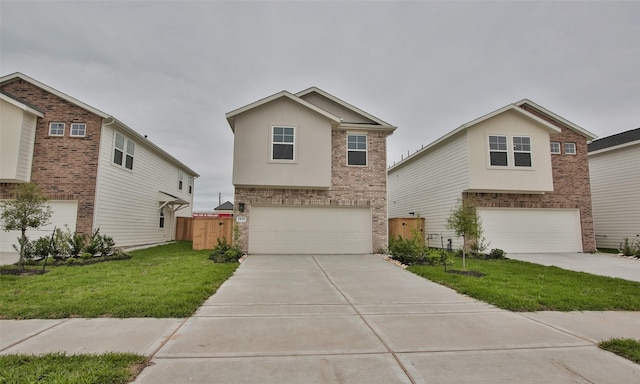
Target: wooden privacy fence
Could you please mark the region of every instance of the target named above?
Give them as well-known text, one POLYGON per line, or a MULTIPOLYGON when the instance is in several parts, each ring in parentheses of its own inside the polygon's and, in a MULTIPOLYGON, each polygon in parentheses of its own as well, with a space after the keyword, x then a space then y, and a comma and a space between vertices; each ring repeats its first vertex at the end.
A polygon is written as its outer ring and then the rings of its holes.
POLYGON ((404 239, 411 239, 413 235, 411 230, 415 230, 417 231, 422 242, 424 245, 424 237, 425 219, 422 217, 418 217, 416 218, 392 218, 388 220, 388 231, 389 239, 400 236, 404 239))
POLYGON ((232 244, 233 224, 233 217, 204 217, 200 218, 178 218, 176 225, 176 240, 193 240, 192 248, 195 250, 212 249, 217 245, 217 239, 225 239, 227 243, 232 244))

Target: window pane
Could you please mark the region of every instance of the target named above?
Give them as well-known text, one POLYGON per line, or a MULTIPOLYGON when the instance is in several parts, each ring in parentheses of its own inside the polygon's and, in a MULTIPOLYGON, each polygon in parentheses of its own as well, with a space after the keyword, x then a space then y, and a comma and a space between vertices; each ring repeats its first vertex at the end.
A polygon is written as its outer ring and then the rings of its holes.
POLYGON ((568 154, 575 154, 576 152, 576 148, 575 143, 565 143, 565 153, 568 154))
POLYGON ((367 165, 366 162, 366 152, 364 151, 349 151, 348 154, 348 165, 367 165))
POLYGON ((126 157, 126 162, 125 167, 131 170, 132 170, 133 166, 133 157, 128 155, 126 157))
POLYGON ((560 143, 556 142, 551 142, 550 145, 550 152, 553 153, 560 153, 560 143))
POLYGON ((117 149, 117 148, 115 149, 114 150, 114 158, 113 162, 119 165, 122 165, 123 156, 123 152, 117 149))
POLYGON ((284 128, 284 134, 287 135, 293 136, 294 132, 294 128, 290 127, 286 128, 284 128))
POLYGON ((491 150, 507 150, 506 137, 504 136, 489 136, 489 146, 491 150))
POLYGON ((531 151, 530 138, 526 137, 515 137, 513 138, 514 146, 514 150, 519 151, 531 151))
POLYGON ((525 152, 515 152, 514 155, 515 166, 526 167, 531 167, 531 153, 525 152))
POLYGON ((72 125, 71 123, 71 136, 85 136, 86 132, 86 124, 77 123, 73 123, 72 125))
POLYGON ((124 151, 124 137, 121 135, 117 133, 116 132, 115 141, 115 147, 121 150, 122 151, 124 151))
POLYGON ((131 141, 128 140, 127 143, 127 154, 132 156, 134 155, 135 143, 131 141))
POLYGON ((282 135, 284 131, 284 128, 282 127, 274 127, 274 132, 273 130, 274 135, 282 135))
POLYGON ((490 161, 492 166, 507 166, 507 153, 505 152, 490 152, 490 161))
POLYGON ((287 144, 273 144, 273 159, 276 160, 293 160, 293 145, 287 144))

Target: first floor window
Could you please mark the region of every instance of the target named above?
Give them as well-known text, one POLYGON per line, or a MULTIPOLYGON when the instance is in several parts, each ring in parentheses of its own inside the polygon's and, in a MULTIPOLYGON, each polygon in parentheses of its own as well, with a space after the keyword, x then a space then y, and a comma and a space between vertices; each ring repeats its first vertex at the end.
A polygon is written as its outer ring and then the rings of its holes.
POLYGON ((295 136, 294 127, 288 127, 274 126, 272 133, 272 160, 294 160, 294 154, 295 136))
POLYGON ((550 150, 551 154, 560 154, 561 152, 560 142, 550 142, 550 150))
POLYGON ((514 165, 517 167, 532 167, 531 154, 531 139, 528 137, 523 137, 516 136, 513 137, 514 153, 514 165))
POLYGON ((86 124, 82 123, 72 123, 71 126, 71 136, 74 137, 82 137, 86 136, 86 124))
POLYGON ((574 143, 564 143, 564 148, 565 154, 569 154, 574 155, 576 154, 576 144, 574 143))
POLYGON ((507 166, 508 164, 507 140, 507 136, 489 136, 489 143, 490 165, 493 166, 507 166))
POLYGON ((135 152, 135 143, 122 135, 116 132, 114 142, 114 152, 113 163, 124 167, 131 170, 133 169, 134 156, 135 152))
POLYGON ((51 122, 49 125, 49 136, 64 136, 65 123, 54 122, 51 122))
POLYGON ((348 135, 347 140, 347 165, 363 166, 367 165, 367 135, 348 135))
POLYGON ((164 228, 165 220, 164 208, 162 208, 160 209, 159 222, 159 228, 164 228))

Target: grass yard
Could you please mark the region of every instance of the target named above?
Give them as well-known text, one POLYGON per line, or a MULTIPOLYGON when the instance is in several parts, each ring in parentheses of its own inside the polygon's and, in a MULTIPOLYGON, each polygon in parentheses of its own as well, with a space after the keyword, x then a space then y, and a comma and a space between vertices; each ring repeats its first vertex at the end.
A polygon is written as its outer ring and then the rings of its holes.
MULTIPOLYGON (((593 310, 598 311, 611 310, 640 311, 640 282, 635 282, 571 271, 514 260, 487 260, 467 259, 467 270, 476 271, 487 275, 482 277, 475 277, 446 273, 442 266, 411 266, 407 269, 427 279, 454 289, 460 293, 511 311, 572 311, 593 310)), ((462 259, 453 257, 454 265, 448 269, 462 270, 462 259)))
POLYGON ((192 251, 190 241, 176 243, 131 252, 133 259, 107 262, 83 266, 70 266, 48 267, 48 272, 41 275, 22 276, 0 275, 0 319, 48 319, 78 317, 90 318, 103 317, 153 317, 157 318, 188 317, 234 272, 238 264, 215 264, 207 258, 210 251, 192 251))
POLYGON ((55 353, 37 356, 31 355, 10 355, 0 356, 0 383, 15 384, 44 383, 87 384, 99 383, 122 384, 127 383, 134 379, 140 371, 144 368, 148 361, 146 357, 133 354, 111 353, 100 355, 68 355, 60 353, 55 353))
POLYGON ((600 348, 608 351, 632 361, 640 365, 640 341, 633 339, 611 339, 609 340, 600 342, 599 345, 600 348))

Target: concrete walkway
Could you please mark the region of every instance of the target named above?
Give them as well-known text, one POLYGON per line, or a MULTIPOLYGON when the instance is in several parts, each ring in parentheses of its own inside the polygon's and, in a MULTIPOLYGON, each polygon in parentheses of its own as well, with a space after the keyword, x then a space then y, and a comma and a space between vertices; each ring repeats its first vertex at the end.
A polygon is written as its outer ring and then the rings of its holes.
POLYGON ((152 356, 153 364, 140 374, 135 383, 457 383, 640 383, 640 366, 597 348, 596 342, 613 337, 640 338, 640 312, 568 312, 511 313, 472 299, 412 274, 375 256, 341 256, 250 256, 236 272, 190 319, 83 319, 0 321, 0 353, 42 353, 54 351, 73 353, 96 353, 108 351, 128 351, 152 356))
POLYGON ((616 255, 604 253, 533 253, 531 254, 508 254, 507 258, 518 260, 549 266, 556 266, 564 269, 611 277, 615 277, 633 281, 640 281, 640 260, 627 258, 616 255))

